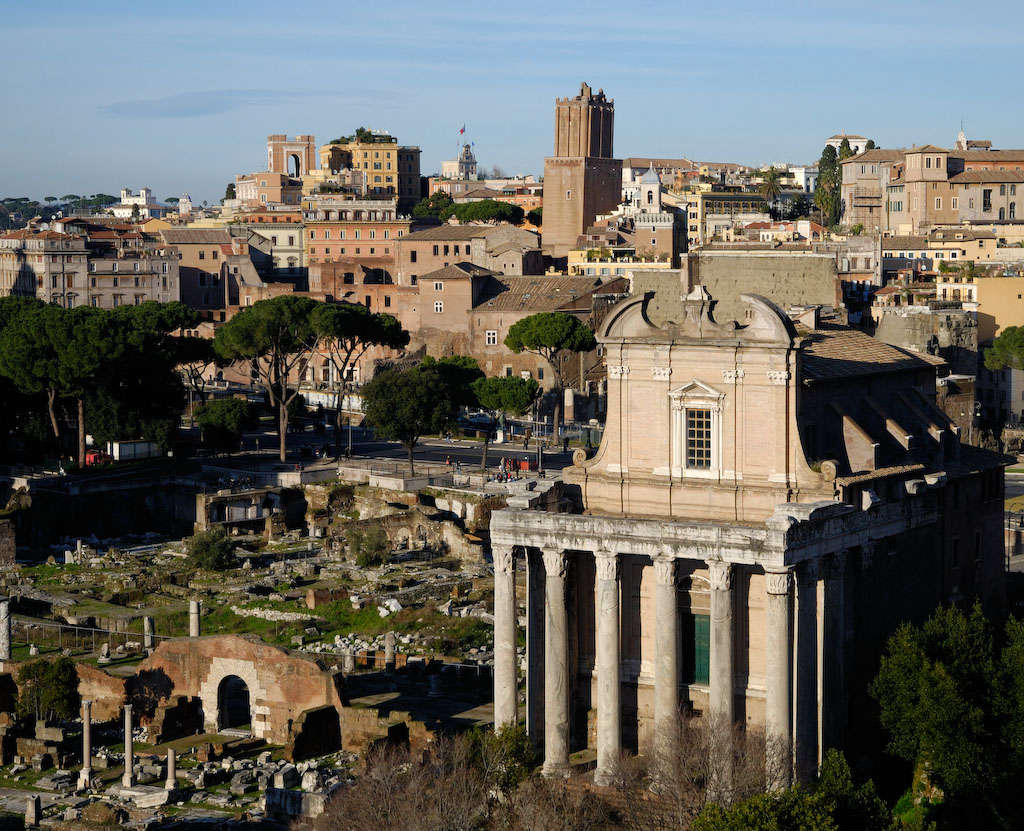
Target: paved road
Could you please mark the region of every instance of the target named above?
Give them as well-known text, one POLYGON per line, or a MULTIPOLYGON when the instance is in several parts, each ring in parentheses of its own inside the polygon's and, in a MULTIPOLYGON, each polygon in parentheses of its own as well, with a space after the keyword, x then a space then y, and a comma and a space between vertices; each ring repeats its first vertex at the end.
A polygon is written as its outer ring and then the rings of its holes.
POLYGON ((1024 474, 1017 474, 1007 473, 1005 477, 1005 498, 1007 501, 1014 500, 1014 508, 1019 509, 1024 507, 1024 474))
MULTIPOLYGON (((461 462, 466 472, 481 465, 483 442, 468 440, 454 440, 450 442, 429 436, 417 444, 415 451, 415 461, 442 464, 450 457, 453 464, 461 462)), ((404 463, 408 458, 406 448, 399 443, 377 440, 367 432, 358 429, 353 431, 353 460, 377 459, 404 463)), ((247 434, 243 440, 244 451, 228 460, 232 466, 244 467, 255 464, 257 441, 260 462, 268 463, 277 459, 278 442, 276 433, 247 434)), ((321 435, 310 432, 288 435, 288 461, 301 461, 302 448, 319 449, 326 447, 330 458, 334 458, 333 430, 321 435)), ((488 451, 488 467, 493 469, 504 455, 517 459, 536 460, 536 445, 532 442, 527 450, 519 443, 491 444, 488 451)), ((544 451, 543 462, 545 470, 558 470, 571 464, 571 451, 565 454, 559 447, 558 452, 544 451)), ((342 430, 342 459, 347 445, 347 432, 342 430)))

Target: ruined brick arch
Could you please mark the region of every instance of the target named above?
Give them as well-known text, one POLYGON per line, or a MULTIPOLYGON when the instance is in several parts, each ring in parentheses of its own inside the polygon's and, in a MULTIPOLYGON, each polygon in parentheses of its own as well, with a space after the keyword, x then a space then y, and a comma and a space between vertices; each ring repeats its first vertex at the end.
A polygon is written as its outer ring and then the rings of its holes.
POLYGON ((211 661, 207 674, 200 684, 199 693, 204 715, 204 729, 208 732, 216 732, 221 726, 219 695, 222 683, 230 676, 236 676, 244 682, 248 689, 252 732, 255 737, 266 738, 268 709, 266 697, 268 693, 259 681, 255 662, 236 658, 214 657, 211 661))

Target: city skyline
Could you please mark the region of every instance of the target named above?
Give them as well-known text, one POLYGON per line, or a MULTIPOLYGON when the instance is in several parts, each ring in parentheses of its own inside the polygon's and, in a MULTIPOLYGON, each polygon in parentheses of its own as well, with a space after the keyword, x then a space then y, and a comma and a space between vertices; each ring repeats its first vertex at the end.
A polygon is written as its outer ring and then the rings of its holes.
POLYGON ((461 140, 473 140, 481 167, 539 176, 552 142, 551 108, 555 98, 575 94, 583 80, 616 102, 615 156, 661 156, 753 164, 813 162, 828 136, 843 130, 868 136, 881 146, 952 145, 962 118, 967 134, 1007 148, 1024 144, 1021 117, 1000 102, 1014 99, 1020 81, 1013 76, 987 86, 976 83, 1002 42, 1011 46, 1024 13, 1015 7, 993 4, 1005 26, 992 27, 990 14, 963 19, 961 7, 934 3, 928 12, 873 3, 854 10, 824 9, 801 2, 780 13, 745 3, 722 12, 649 2, 623 16, 620 5, 567 3, 554 9, 530 2, 474 20, 462 9, 397 3, 383 20, 370 9, 314 5, 307 17, 284 16, 269 3, 201 5, 190 1, 156 9, 109 1, 98 8, 13 7, 5 11, 6 103, 22 117, 4 120, 1 172, 5 196, 44 197, 151 187, 160 200, 188 191, 196 201, 217 202, 234 175, 264 169, 268 133, 314 134, 321 145, 362 125, 391 132, 401 143, 421 146, 425 176, 440 170, 442 160, 453 157, 461 140), (928 86, 943 92, 935 107, 904 103, 914 91, 926 102, 928 86), (312 39, 324 31, 335 36, 325 47, 312 39), (914 66, 922 80, 907 79, 914 66))

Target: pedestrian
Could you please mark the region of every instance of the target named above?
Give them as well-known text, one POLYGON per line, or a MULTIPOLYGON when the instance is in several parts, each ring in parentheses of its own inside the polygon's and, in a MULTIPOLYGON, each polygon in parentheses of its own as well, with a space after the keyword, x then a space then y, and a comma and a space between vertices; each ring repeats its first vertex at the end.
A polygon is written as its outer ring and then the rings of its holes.
POLYGON ((462 470, 462 465, 460 460, 456 461, 456 473, 460 474, 461 476, 462 470))
POLYGON ((452 460, 450 455, 447 455, 446 458, 445 462, 446 466, 450 468, 452 465, 452 460))

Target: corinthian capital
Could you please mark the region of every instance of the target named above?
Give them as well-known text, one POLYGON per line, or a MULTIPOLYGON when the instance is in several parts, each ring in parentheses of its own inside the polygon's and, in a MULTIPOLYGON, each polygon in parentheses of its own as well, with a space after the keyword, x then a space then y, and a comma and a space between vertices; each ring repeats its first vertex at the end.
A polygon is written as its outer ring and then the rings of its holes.
POLYGON ((675 558, 664 556, 654 557, 653 564, 656 582, 659 585, 674 585, 676 578, 676 562, 675 558))
POLYGON ((605 550, 595 552, 596 575, 598 580, 609 581, 617 580, 619 575, 619 559, 616 553, 605 550))
POLYGON ((567 558, 564 550, 560 549, 544 549, 542 553, 546 573, 547 577, 554 577, 565 578, 567 569, 567 558))
POLYGON ((496 545, 492 547, 492 556, 495 572, 507 573, 513 571, 515 566, 515 554, 513 546, 503 545, 496 545))
POLYGON ((766 571, 766 590, 768 594, 777 595, 784 595, 789 593, 792 585, 792 571, 788 569, 777 571, 766 571))
POLYGON ((721 561, 716 560, 708 562, 709 572, 709 578, 710 586, 713 591, 730 591, 732 587, 733 568, 732 564, 721 561))

